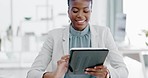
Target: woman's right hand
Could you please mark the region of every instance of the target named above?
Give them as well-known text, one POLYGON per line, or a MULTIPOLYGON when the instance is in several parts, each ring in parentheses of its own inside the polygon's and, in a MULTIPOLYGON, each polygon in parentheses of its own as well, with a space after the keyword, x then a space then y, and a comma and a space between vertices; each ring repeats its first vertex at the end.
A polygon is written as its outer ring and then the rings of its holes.
POLYGON ((62 57, 61 58, 57 63, 57 69, 55 73, 56 73, 55 76, 56 74, 56 78, 60 78, 64 76, 63 75, 67 72, 68 67, 69 55, 66 55, 62 57))
POLYGON ((55 72, 50 72, 44 73, 46 74, 42 77, 45 78, 62 78, 67 71, 68 67, 69 55, 66 55, 62 57, 61 58, 57 63, 57 68, 55 72))

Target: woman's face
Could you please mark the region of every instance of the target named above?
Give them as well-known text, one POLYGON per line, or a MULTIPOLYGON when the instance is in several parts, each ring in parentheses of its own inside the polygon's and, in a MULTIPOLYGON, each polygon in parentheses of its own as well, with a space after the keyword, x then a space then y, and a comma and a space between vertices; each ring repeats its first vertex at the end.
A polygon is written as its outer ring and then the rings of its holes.
POLYGON ((83 0, 74 0, 70 1, 70 3, 68 11, 69 17, 72 23, 72 25, 75 29, 80 31, 84 29, 88 24, 90 18, 91 12, 91 8, 92 4, 91 6, 91 1, 83 0))

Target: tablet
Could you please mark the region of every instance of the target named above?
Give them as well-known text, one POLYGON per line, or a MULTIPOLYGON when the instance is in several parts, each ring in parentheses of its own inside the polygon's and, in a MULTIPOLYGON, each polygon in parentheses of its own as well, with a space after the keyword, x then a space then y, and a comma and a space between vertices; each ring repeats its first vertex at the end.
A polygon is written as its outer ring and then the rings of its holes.
POLYGON ((104 62, 109 51, 107 48, 72 48, 70 51, 69 67, 68 68, 67 74, 86 74, 84 73, 86 68, 90 68, 96 66, 103 65, 104 62))

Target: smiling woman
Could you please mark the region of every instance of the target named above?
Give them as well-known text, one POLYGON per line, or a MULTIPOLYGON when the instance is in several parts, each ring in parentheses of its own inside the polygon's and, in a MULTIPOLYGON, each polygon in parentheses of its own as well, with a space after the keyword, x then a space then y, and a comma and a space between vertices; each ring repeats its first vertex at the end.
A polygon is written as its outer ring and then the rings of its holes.
MULTIPOLYGON (((67 0, 16 0, 4 1, 0 0, 0 32, 4 32, 4 34, 0 33, 1 37, 6 35, 6 30, 11 23, 12 28, 13 32, 12 41, 14 44, 10 50, 6 47, 11 47, 10 42, 5 44, 10 46, 4 47, 5 53, 8 49, 12 55, 8 55, 12 58, 15 54, 22 59, 16 59, 21 61, 6 63, 1 64, 0 66, 4 66, 8 71, 11 70, 10 73, 15 71, 8 68, 12 68, 16 67, 16 70, 16 72, 20 72, 20 73, 13 73, 14 78, 25 78, 26 72, 29 70, 27 78, 40 78, 45 77, 53 76, 59 76, 63 77, 66 71, 67 63, 65 63, 68 59, 68 56, 64 56, 70 54, 69 52, 70 48, 77 47, 81 48, 85 47, 86 48, 105 47, 110 49, 110 54, 107 58, 107 64, 109 60, 115 70, 124 69, 119 73, 117 73, 106 64, 103 66, 98 66, 92 69, 86 69, 88 70, 92 70, 92 72, 85 72, 85 75, 75 75, 75 77, 82 78, 88 78, 102 76, 102 77, 110 75, 112 78, 116 78, 120 75, 125 78, 126 78, 127 74, 127 70, 125 65, 117 49, 110 31, 108 27, 106 27, 106 17, 107 11, 106 13, 107 0, 69 0, 67 8, 67 0), (34 49, 36 53, 40 49, 40 45, 42 45, 42 40, 44 41, 45 34, 50 30, 48 34, 47 39, 44 44, 38 56, 32 65, 31 70, 27 69, 34 58, 34 49), (27 68, 23 73, 22 68, 27 68), (26 51, 29 51, 27 56, 26 53, 26 51), (18 66, 13 66, 13 64, 18 65, 18 66), (68 21, 70 17, 71 22, 68 21), (53 17, 50 20, 49 17, 53 17), (19 50, 21 52, 15 52, 19 50), (20 74, 22 71, 23 75, 20 74), (21 75, 21 76, 18 77, 17 75, 21 75), (24 45, 27 46, 28 47, 24 47, 24 45), (12 1, 11 5, 10 1, 12 1), (21 55, 19 54, 23 54, 23 56, 21 55), (67 58, 66 60, 63 59, 67 58), (120 67, 122 68, 115 68, 120 67), (9 6, 12 5, 12 7, 9 6), (12 10, 9 9, 12 8, 12 10), (30 47, 30 49, 27 48, 30 47), (110 72, 110 74, 107 73, 110 72), (31 32, 36 32, 34 33, 31 32)), ((8 77, 3 77, 3 74, 0 73, 0 78, 11 78, 6 75, 8 77)), ((5 60, 2 59, 6 57, 1 57, 0 62, 5 60)), ((7 62, 14 59, 14 58, 5 61, 7 62)), ((12 78, 12 75, 8 75, 11 76, 12 78)), ((3 39, 2 42, 3 44, 3 39)))
POLYGON ((85 0, 82 2, 78 0, 71 0, 73 1, 69 0, 71 1, 67 4, 72 4, 70 5, 69 5, 68 9, 69 7, 68 12, 70 20, 71 18, 72 25, 75 29, 80 31, 84 29, 87 25, 90 19, 92 9, 91 5, 92 7, 92 4, 88 3, 88 1, 92 3, 92 0, 85 0))
POLYGON ((113 38, 109 28, 104 26, 100 26, 98 25, 96 26, 89 23, 92 11, 92 0, 67 0, 69 1, 68 6, 68 15, 71 21, 71 23, 67 26, 63 28, 60 28, 49 31, 47 39, 44 44, 39 54, 35 60, 31 68, 28 73, 27 78, 110 78, 108 77, 115 78, 127 78, 128 76, 128 71, 126 66, 124 62, 122 57, 118 51, 118 49, 116 46, 113 38), (109 52, 107 57, 106 58, 106 62, 102 65, 96 65, 95 67, 91 68, 85 68, 86 71, 83 72, 86 74, 81 74, 71 75, 67 73, 69 57, 70 52, 69 52, 71 48, 105 48, 109 49, 109 52), (49 65, 50 70, 45 71, 49 65))

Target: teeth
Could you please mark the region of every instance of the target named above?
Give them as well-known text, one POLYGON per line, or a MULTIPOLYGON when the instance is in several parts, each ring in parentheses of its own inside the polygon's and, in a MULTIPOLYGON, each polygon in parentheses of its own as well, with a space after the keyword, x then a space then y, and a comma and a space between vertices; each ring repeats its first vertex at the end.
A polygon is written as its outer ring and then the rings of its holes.
POLYGON ((86 20, 81 20, 83 21, 77 21, 78 23, 82 23, 86 20))

